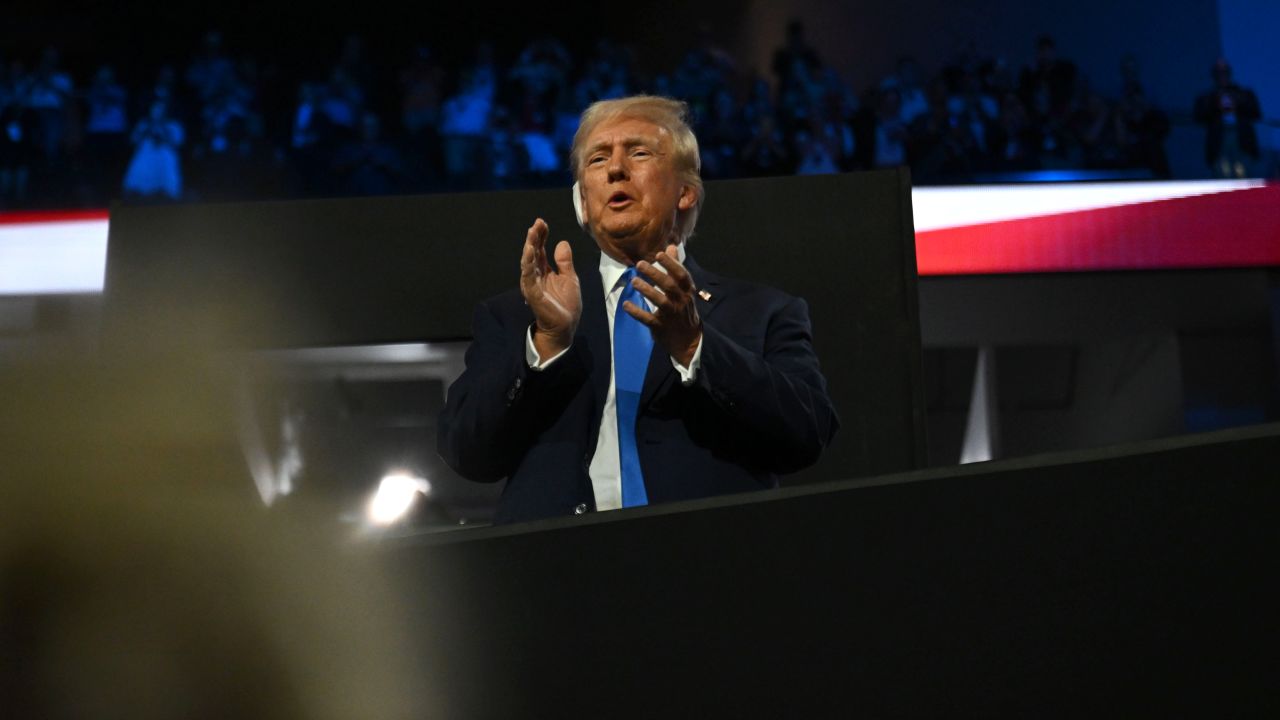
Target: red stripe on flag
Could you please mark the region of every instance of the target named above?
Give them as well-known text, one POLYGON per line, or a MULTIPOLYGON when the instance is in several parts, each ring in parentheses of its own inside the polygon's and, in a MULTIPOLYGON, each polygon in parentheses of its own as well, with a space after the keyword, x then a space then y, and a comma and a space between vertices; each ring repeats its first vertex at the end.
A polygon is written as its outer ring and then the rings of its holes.
POLYGON ((45 223, 77 221, 109 220, 109 210, 51 210, 49 211, 27 211, 0 213, 0 225, 45 223))
POLYGON ((1280 184, 1257 188, 929 231, 916 234, 917 263, 919 275, 993 274, 1043 272, 1270 266, 1280 266, 1280 184))

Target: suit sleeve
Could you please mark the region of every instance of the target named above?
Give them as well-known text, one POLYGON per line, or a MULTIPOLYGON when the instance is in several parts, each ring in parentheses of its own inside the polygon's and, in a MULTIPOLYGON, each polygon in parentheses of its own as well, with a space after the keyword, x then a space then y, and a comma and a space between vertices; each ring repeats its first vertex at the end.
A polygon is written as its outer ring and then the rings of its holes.
POLYGON ((508 477, 515 469, 541 428, 557 416, 577 385, 585 378, 584 364, 573 348, 541 372, 531 371, 525 358, 525 332, 531 317, 524 321, 496 309, 492 301, 480 305, 474 313, 472 327, 473 341, 466 354, 466 369, 448 390, 445 406, 437 421, 437 450, 448 465, 464 477, 475 481, 494 482, 508 477))
POLYGON ((1240 105, 1238 112, 1242 121, 1247 122, 1256 122, 1262 119, 1262 115, 1259 101, 1256 95, 1252 90, 1245 89, 1239 94, 1240 100, 1240 105))
POLYGON ((839 420, 829 397, 812 341, 807 305, 802 299, 792 298, 769 319, 763 354, 746 349, 710 324, 704 324, 702 370, 694 386, 709 394, 723 421, 731 423, 748 438, 769 447, 767 458, 771 471, 779 473, 794 472, 815 463, 839 427, 839 420))

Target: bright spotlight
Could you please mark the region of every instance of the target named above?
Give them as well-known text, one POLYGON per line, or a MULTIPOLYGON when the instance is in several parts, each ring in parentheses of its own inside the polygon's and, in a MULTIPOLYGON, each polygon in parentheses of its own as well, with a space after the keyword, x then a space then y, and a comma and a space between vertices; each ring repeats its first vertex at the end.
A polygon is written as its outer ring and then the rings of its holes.
POLYGON ((378 489, 368 507, 368 518, 373 524, 384 526, 390 525, 403 518, 411 508, 418 493, 427 494, 430 490, 430 483, 423 478, 404 473, 394 473, 383 476, 378 489))

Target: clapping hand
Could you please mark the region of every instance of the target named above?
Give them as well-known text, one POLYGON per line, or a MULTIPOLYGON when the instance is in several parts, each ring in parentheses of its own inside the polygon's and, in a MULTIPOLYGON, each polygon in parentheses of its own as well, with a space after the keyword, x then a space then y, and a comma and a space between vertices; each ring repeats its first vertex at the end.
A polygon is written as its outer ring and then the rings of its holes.
POLYGON ((541 358, 546 359, 553 357, 570 346, 581 315, 582 304, 579 281, 574 268, 571 248, 567 241, 559 241, 554 250, 555 270, 550 266, 545 247, 549 229, 545 221, 538 217, 528 230, 521 258, 520 290, 535 319, 533 338, 534 346, 541 358))
POLYGON ((694 300, 697 290, 689 273, 678 260, 678 249, 676 245, 668 245, 665 251, 657 254, 652 262, 641 261, 636 264, 638 275, 631 282, 655 307, 653 313, 629 301, 623 303, 623 310, 649 327, 656 343, 681 365, 688 367, 702 338, 702 323, 694 300))

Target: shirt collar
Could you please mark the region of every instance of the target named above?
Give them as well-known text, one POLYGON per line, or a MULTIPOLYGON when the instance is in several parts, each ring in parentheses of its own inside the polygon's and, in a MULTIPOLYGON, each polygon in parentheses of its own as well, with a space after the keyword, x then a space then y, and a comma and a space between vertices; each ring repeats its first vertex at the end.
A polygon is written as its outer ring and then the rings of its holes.
MULTIPOLYGON (((602 251, 600 255, 599 270, 601 277, 604 294, 606 298, 610 295, 629 266, 622 263, 602 251)), ((683 243, 679 243, 677 247, 677 258, 681 263, 685 263, 686 253, 683 243)))

